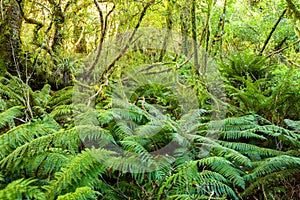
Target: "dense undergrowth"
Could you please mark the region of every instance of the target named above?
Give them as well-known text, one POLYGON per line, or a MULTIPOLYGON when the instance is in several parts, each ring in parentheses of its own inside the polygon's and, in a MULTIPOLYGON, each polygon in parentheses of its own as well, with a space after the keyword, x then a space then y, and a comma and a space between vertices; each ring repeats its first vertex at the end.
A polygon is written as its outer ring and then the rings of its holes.
MULTIPOLYGON (((299 187, 297 180, 300 174, 300 164, 299 149, 300 145, 299 124, 299 71, 291 69, 277 71, 276 66, 266 66, 266 61, 260 57, 235 57, 223 62, 220 67, 228 94, 223 103, 228 105, 227 117, 223 119, 212 118, 213 107, 209 95, 198 97, 204 99, 205 109, 192 110, 179 116, 178 104, 168 89, 154 83, 138 89, 130 101, 114 100, 113 106, 109 87, 101 93, 92 106, 82 111, 81 103, 74 102, 74 87, 70 86, 58 91, 51 91, 50 86, 46 85, 40 90, 32 91, 30 86, 17 77, 8 74, 1 78, 0 86, 1 102, 0 125, 1 130, 0 143, 1 190, 0 199, 176 199, 235 199, 272 198, 295 199, 299 198, 299 187), (155 154, 158 150, 169 147, 167 154, 155 154), (161 113, 154 104, 165 110, 165 114, 161 113), (256 66, 248 70, 246 63, 256 66), (161 95, 162 90, 168 95, 161 95)), ((203 90, 204 86, 194 85, 195 90, 203 90)), ((194 77, 188 77, 191 85, 194 81, 194 77)))
POLYGON ((299 68, 300 6, 295 0, 250 1, 226 0, 185 0, 101 1, 65 0, 17 1, 1 1, 0 19, 0 200, 35 199, 42 200, 129 199, 181 199, 246 199, 281 200, 300 199, 300 72, 299 68))

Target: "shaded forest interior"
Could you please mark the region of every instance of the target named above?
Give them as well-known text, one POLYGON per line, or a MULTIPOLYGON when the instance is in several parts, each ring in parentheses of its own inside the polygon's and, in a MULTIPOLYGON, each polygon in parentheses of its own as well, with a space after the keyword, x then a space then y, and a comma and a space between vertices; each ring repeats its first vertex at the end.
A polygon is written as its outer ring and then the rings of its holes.
POLYGON ((300 15, 300 3, 295 0, 177 0, 86 0, 0 0, 0 199, 68 199, 72 200, 101 199, 209 199, 278 199, 283 200, 300 199, 300 15))

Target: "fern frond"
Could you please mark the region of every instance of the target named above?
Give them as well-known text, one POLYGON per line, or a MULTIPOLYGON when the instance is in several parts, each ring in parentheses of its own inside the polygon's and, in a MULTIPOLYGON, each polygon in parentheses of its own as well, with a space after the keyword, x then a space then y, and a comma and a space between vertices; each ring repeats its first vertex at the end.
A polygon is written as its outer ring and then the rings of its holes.
POLYGON ((37 138, 30 140, 16 148, 0 161, 1 168, 6 168, 10 170, 15 170, 23 166, 18 164, 23 160, 37 155, 47 150, 48 148, 53 147, 66 149, 70 152, 74 154, 78 151, 78 147, 80 142, 80 139, 75 127, 74 129, 58 131, 50 134, 43 135, 37 138))
POLYGON ((51 86, 47 84, 45 84, 43 88, 39 91, 38 90, 32 93, 34 94, 32 95, 34 99, 34 105, 41 107, 45 107, 48 102, 48 101, 50 97, 50 90, 51 86))
POLYGON ((24 196, 27 199, 40 199, 42 200, 47 199, 41 191, 41 189, 36 186, 33 186, 33 183, 37 180, 27 179, 20 179, 15 181, 14 181, 9 184, 2 190, 0 190, 0 199, 13 199, 20 200, 24 199, 24 196))
POLYGON ((293 157, 285 155, 281 155, 283 156, 278 156, 270 158, 264 159, 266 160, 258 161, 253 163, 253 166, 256 166, 253 171, 249 174, 245 176, 245 179, 248 180, 252 181, 256 179, 257 178, 262 177, 275 172, 279 172, 288 169, 299 169, 300 167, 300 158, 293 157))
POLYGON ((92 188, 86 187, 79 187, 81 188, 76 188, 75 192, 71 193, 69 193, 62 195, 58 196, 57 200, 82 200, 97 199, 97 197, 100 193, 91 189, 92 188))
POLYGON ((112 128, 112 132, 117 139, 118 137, 118 140, 122 140, 126 137, 130 135, 134 135, 134 133, 131 127, 130 126, 131 124, 135 124, 133 122, 129 121, 122 120, 117 122, 116 122, 114 126, 112 128))
MULTIPOLYGON (((97 126, 78 126, 68 130, 63 130, 57 131, 57 129, 52 129, 51 124, 48 123, 50 130, 46 129, 47 126, 40 125, 42 130, 32 135, 27 132, 18 136, 18 132, 14 132, 11 134, 15 134, 17 138, 15 142, 11 141, 9 136, 10 134, 6 134, 1 137, 4 145, 6 144, 5 148, 1 148, 2 152, 1 151, 2 158, 0 161, 1 168, 13 169, 15 170, 22 166, 17 165, 27 158, 42 154, 50 148, 61 148, 66 150, 73 155, 77 153, 82 142, 88 146, 93 146, 88 142, 96 142, 96 146, 103 146, 109 143, 114 143, 114 139, 109 132, 97 126), (11 146, 10 143, 15 144, 15 146, 11 146), (8 143, 6 142, 8 139, 8 143)), ((37 131, 40 129, 34 129, 33 125, 33 131, 37 131)), ((29 127, 24 125, 25 126, 21 128, 29 127)), ((18 127, 15 129, 18 130, 18 127)), ((23 131, 25 130, 19 129, 23 131)))
POLYGON ((300 131, 300 121, 295 121, 287 119, 285 119, 284 122, 291 128, 296 131, 300 131))
POLYGON ((225 147, 226 146, 217 145, 219 146, 214 146, 211 151, 211 154, 214 154, 220 157, 224 157, 224 158, 229 160, 230 161, 240 165, 251 166, 251 161, 250 159, 239 152, 233 149, 225 147))
POLYGON ((219 140, 218 143, 219 143, 223 146, 228 148, 233 149, 241 153, 241 154, 252 155, 257 155, 269 157, 272 156, 282 155, 283 153, 283 152, 272 149, 260 147, 259 146, 245 143, 237 142, 231 142, 223 141, 219 140))
POLYGON ((55 120, 61 119, 67 116, 70 116, 73 112, 73 104, 69 104, 71 105, 61 105, 57 106, 53 109, 49 115, 52 118, 57 119, 55 120))
POLYGON ((22 109, 24 108, 21 106, 15 106, 13 107, 12 107, 0 113, 0 129, 13 122, 13 120, 15 117, 23 115, 22 109))
POLYGON ((281 171, 270 173, 272 174, 265 175, 256 179, 254 180, 256 181, 251 182, 249 186, 243 191, 242 196, 247 196, 253 194, 253 191, 258 188, 263 184, 268 186, 270 189, 273 185, 274 186, 276 187, 280 181, 285 180, 289 180, 287 179, 291 178, 300 173, 300 169, 298 168, 293 168, 291 169, 281 170, 281 171))
POLYGON ((140 137, 150 137, 161 131, 168 123, 167 121, 162 121, 154 120, 142 125, 138 126, 134 131, 134 134, 139 136, 140 137))
POLYGON ((51 148, 35 156, 31 157, 26 165, 26 170, 27 174, 33 173, 30 176, 46 177, 50 174, 54 173, 58 171, 68 163, 72 157, 68 151, 57 148, 51 148))
POLYGON ((295 133, 294 132, 278 126, 274 125, 267 125, 263 126, 260 126, 256 127, 256 130, 266 135, 268 135, 272 137, 276 137, 280 140, 288 145, 291 145, 291 143, 293 147, 299 148, 300 146, 300 135, 295 133))
POLYGON ((112 122, 114 122, 114 118, 112 112, 108 110, 103 110, 99 109, 101 110, 97 110, 98 114, 97 118, 99 122, 100 126, 103 126, 108 124, 112 122))
POLYGON ((125 151, 131 152, 133 153, 142 160, 146 162, 153 161, 153 156, 140 144, 136 141, 134 137, 127 137, 123 139, 125 140, 120 141, 120 142, 123 147, 125 151))
POLYGON ((1 112, 7 109, 7 103, 0 95, 0 110, 1 112))
POLYGON ((192 161, 192 163, 194 162, 200 167, 204 167, 208 166, 211 167, 212 170, 219 173, 234 183, 242 188, 245 188, 245 182, 241 175, 242 172, 234 167, 233 164, 224 158, 223 157, 219 157, 213 156, 215 157, 210 157, 201 159, 196 161, 192 161))
POLYGON ((116 142, 111 132, 98 126, 86 125, 80 125, 82 126, 77 126, 76 128, 79 134, 79 136, 84 145, 88 148, 97 147, 102 147, 108 144, 116 144, 116 142))
POLYGON ((23 93, 22 88, 25 92, 25 90, 30 90, 28 91, 32 92, 30 88, 26 85, 24 84, 15 77, 11 76, 11 79, 9 79, 2 77, 0 79, 0 95, 8 97, 10 106, 22 105, 26 105, 25 100, 23 96, 23 93))
POLYGON ((72 103, 73 91, 73 87, 69 86, 70 87, 65 87, 65 88, 54 93, 54 95, 52 95, 48 101, 47 106, 52 109, 60 105, 67 105, 71 103, 72 103))
POLYGON ((42 120, 38 120, 34 122, 30 122, 25 124, 20 125, 10 130, 4 134, 0 136, 0 160, 4 158, 6 156, 16 148, 22 145, 32 141, 40 136, 47 135, 51 134, 59 130, 59 126, 55 121, 50 118, 47 118, 47 117, 42 120))
POLYGON ((48 195, 52 200, 56 195, 60 195, 63 191, 68 191, 72 188, 87 186, 93 188, 101 182, 101 180, 99 180, 99 176, 104 172, 107 166, 103 165, 98 159, 107 159, 114 152, 104 151, 105 150, 100 151, 98 150, 97 152, 85 151, 77 155, 63 168, 62 168, 60 172, 55 172, 55 179, 51 181, 50 185, 44 187, 48 190, 48 195), (95 153, 97 153, 97 157, 95 157, 95 153))
POLYGON ((248 139, 252 139, 267 140, 267 138, 263 136, 256 133, 257 130, 254 128, 250 129, 249 129, 241 131, 230 131, 232 130, 227 131, 223 131, 221 134, 222 138, 224 138, 226 140, 235 140, 243 138, 248 139))
POLYGON ((180 194, 180 193, 189 194, 189 196, 193 196, 198 199, 204 198, 206 196, 210 196, 217 199, 225 196, 233 198, 238 199, 237 195, 235 193, 228 184, 229 184, 229 180, 221 174, 210 170, 203 170, 199 172, 198 169, 199 166, 196 161, 189 162, 185 167, 177 169, 177 173, 174 174, 168 177, 166 181, 162 183, 161 187, 158 193, 158 199, 161 199, 162 195, 172 196, 180 194))

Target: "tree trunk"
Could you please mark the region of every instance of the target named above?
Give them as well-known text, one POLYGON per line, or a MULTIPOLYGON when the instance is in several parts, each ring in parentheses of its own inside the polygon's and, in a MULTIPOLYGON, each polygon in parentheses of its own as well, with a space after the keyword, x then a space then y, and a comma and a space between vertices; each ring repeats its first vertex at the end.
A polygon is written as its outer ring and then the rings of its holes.
POLYGON ((189 12, 190 14, 189 1, 187 0, 186 1, 184 6, 182 6, 180 17, 181 32, 182 38, 182 52, 187 58, 188 56, 189 49, 188 46, 188 37, 190 25, 189 23, 190 19, 189 12))
POLYGON ((194 67, 195 73, 195 74, 199 75, 200 66, 199 63, 198 47, 197 38, 197 33, 196 16, 196 0, 194 0, 192 1, 191 10, 191 15, 192 33, 193 44, 194 52, 194 63, 195 69, 194 67))
MULTIPOLYGON (((56 56, 60 54, 60 50, 63 43, 64 37, 63 31, 63 27, 65 22, 65 17, 62 9, 60 4, 57 5, 53 4, 54 6, 54 10, 53 15, 54 13, 54 19, 55 31, 52 45, 52 49, 56 56)), ((54 64, 56 65, 57 64, 54 60, 54 64)))
POLYGON ((17 69, 20 73, 22 64, 20 61, 21 55, 21 45, 20 34, 22 22, 22 18, 21 14, 20 5, 14 0, 3 0, 2 3, 0 13, 1 11, 0 18, 0 46, 1 44, 0 51, 0 75, 3 75, 7 71, 12 72, 10 73, 16 74, 17 69))

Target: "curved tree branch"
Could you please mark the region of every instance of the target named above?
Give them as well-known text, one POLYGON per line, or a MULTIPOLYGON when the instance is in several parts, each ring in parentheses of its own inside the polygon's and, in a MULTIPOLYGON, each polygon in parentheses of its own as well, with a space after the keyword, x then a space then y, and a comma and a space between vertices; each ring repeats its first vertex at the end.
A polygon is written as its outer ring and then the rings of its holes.
POLYGON ((87 76, 88 76, 92 73, 96 66, 99 61, 101 54, 103 46, 103 44, 107 29, 107 24, 109 15, 112 13, 115 8, 115 4, 105 17, 105 19, 104 20, 103 12, 97 0, 94 0, 94 2, 98 11, 99 15, 101 30, 100 36, 100 40, 97 52, 96 58, 92 64, 92 65, 88 71, 87 72, 87 76))
POLYGON ((110 75, 111 75, 114 69, 115 63, 125 54, 133 40, 134 37, 146 13, 146 12, 150 6, 155 2, 152 0, 151 2, 147 3, 145 7, 143 9, 141 13, 138 21, 133 31, 130 36, 126 45, 125 46, 112 62, 106 67, 100 78, 100 82, 106 79, 104 79, 104 78, 106 75, 108 79, 110 75))

